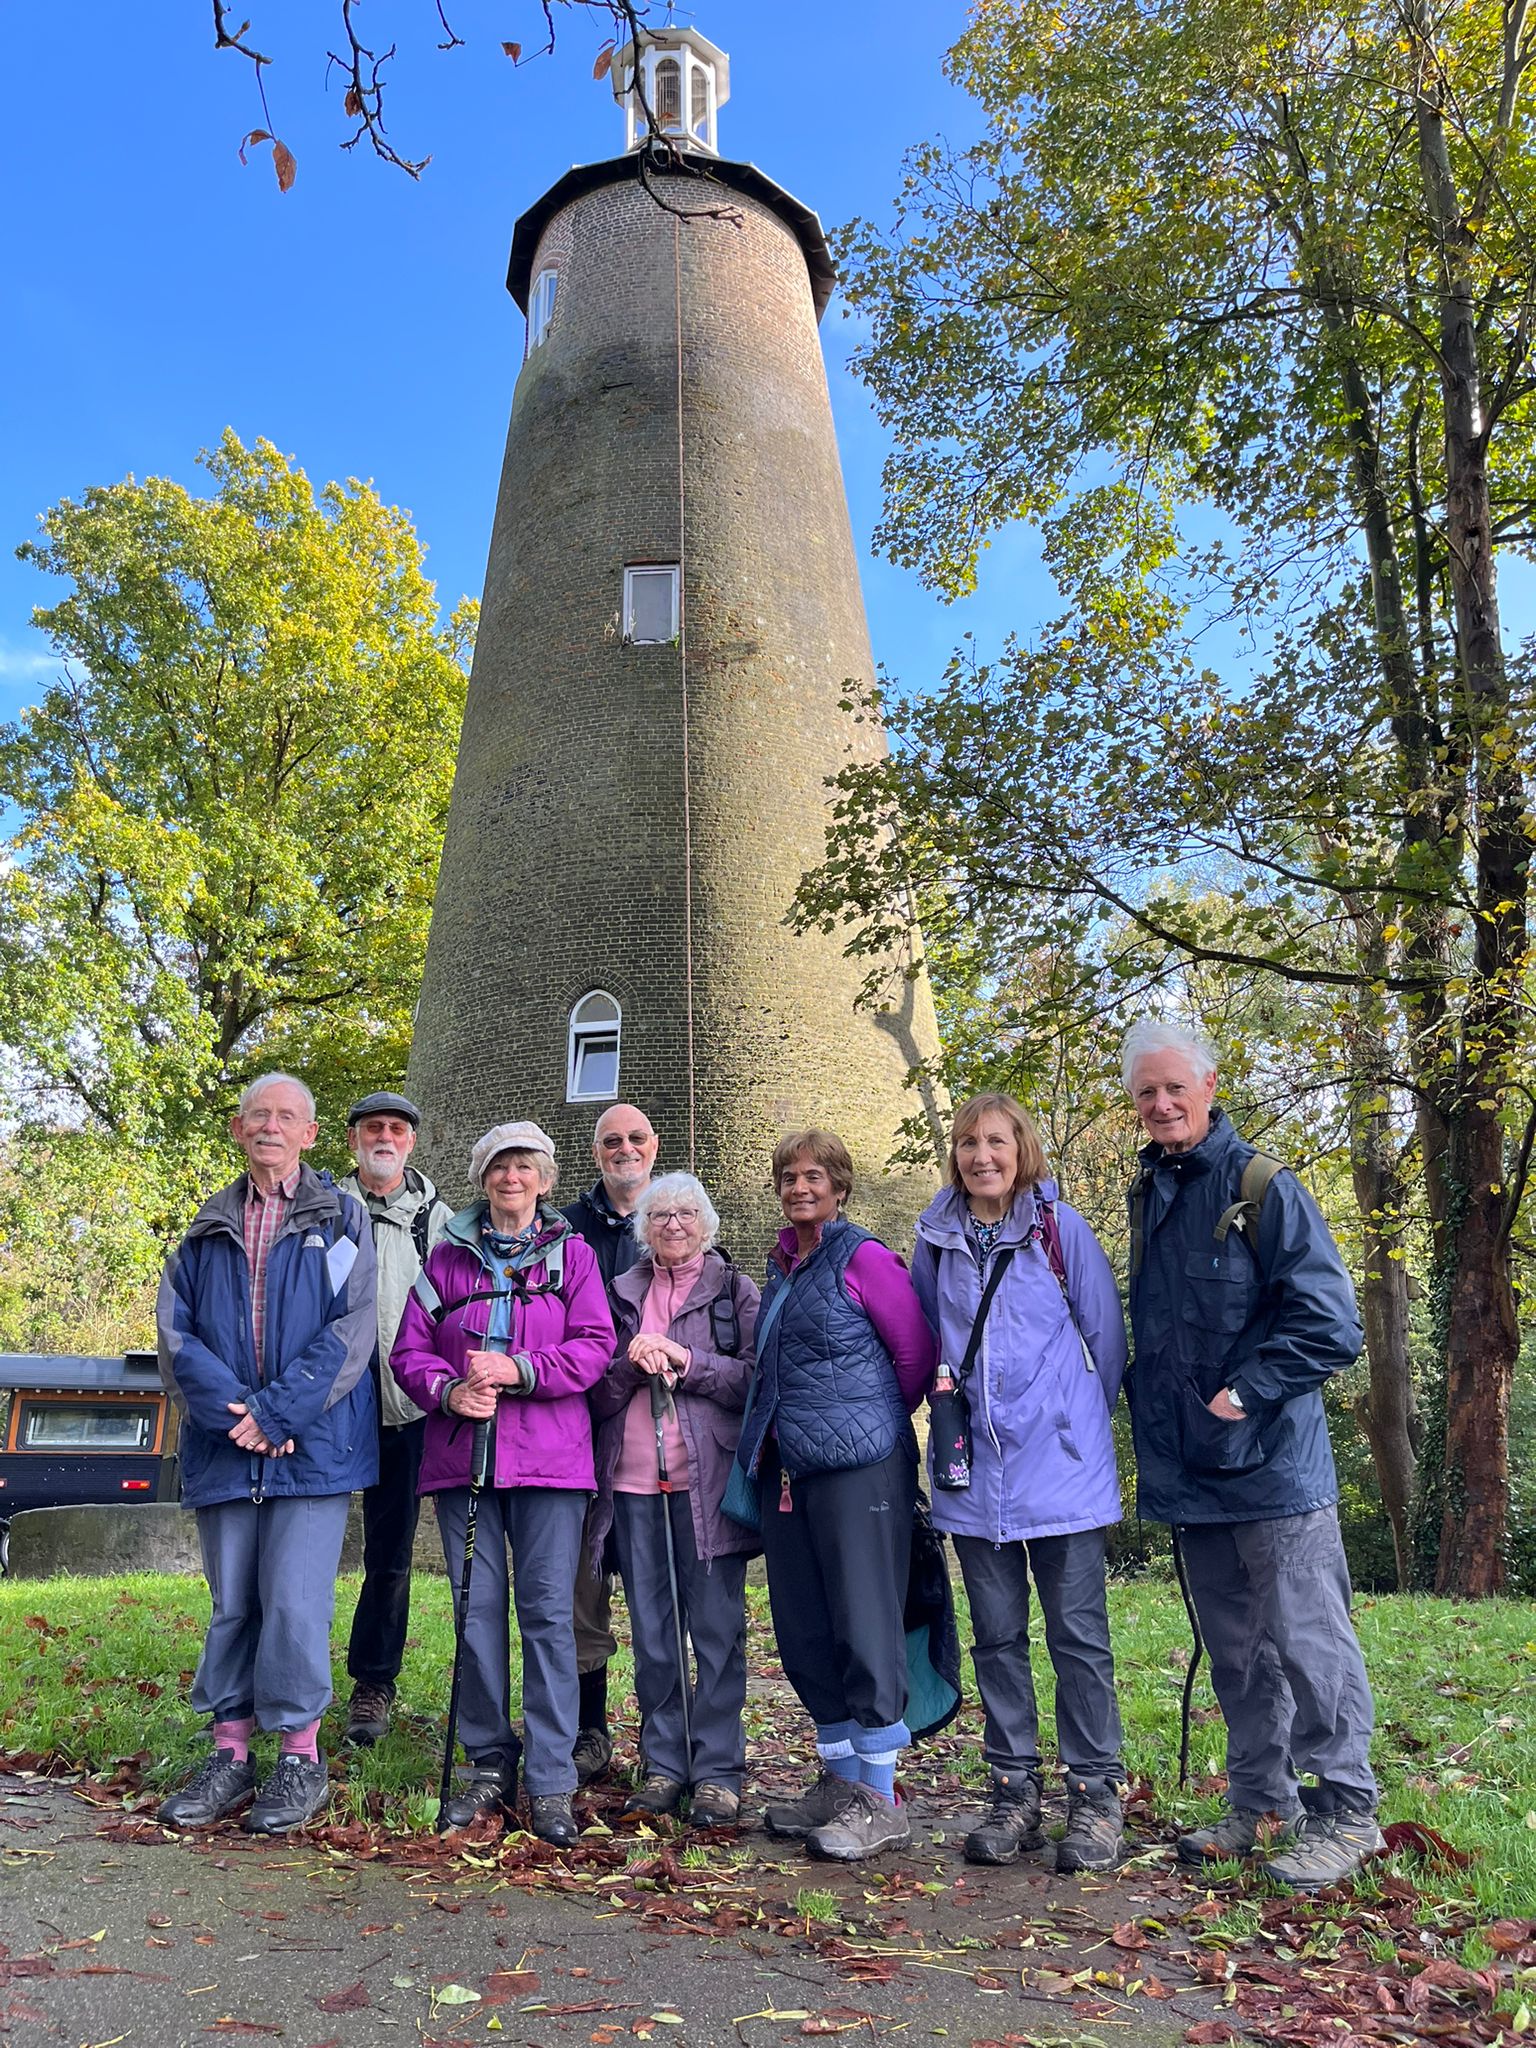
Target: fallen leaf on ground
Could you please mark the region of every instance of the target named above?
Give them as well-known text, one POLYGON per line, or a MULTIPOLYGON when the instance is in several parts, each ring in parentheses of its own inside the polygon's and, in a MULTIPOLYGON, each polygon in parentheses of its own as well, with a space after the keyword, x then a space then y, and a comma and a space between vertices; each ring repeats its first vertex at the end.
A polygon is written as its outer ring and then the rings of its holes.
POLYGON ((314 2000, 317 2009, 327 2013, 335 2013, 360 2010, 370 2007, 372 2002, 369 1992, 360 1978, 350 1986, 314 2000))

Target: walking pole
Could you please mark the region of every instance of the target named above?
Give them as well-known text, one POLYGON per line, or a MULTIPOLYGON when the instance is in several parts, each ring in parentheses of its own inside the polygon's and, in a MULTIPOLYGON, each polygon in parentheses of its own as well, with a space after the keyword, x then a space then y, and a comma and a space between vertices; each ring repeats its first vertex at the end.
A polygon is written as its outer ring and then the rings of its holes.
POLYGON ((689 1670, 670 1504, 672 1490, 667 1469, 664 1427, 667 1391, 658 1373, 650 1376, 650 1397, 657 1453, 658 1483, 674 1622, 675 1641, 680 1682, 685 1751, 691 1768, 692 1752, 689 1670))
POLYGON ((1188 1779, 1192 1692, 1197 1670, 1204 1646, 1198 1615, 1189 1586, 1179 1533, 1177 1527, 1170 1527, 1173 1559, 1180 1588, 1192 1632, 1193 1647, 1182 1690, 1179 1775, 1178 1784, 1181 1789, 1186 1786, 1188 1779))
POLYGON ((447 1718, 447 1730, 440 1790, 438 1832, 447 1832, 446 1814, 451 1794, 472 1571, 475 1553, 478 1505, 488 1472, 494 1416, 475 1422, 472 1440, 470 1483, 463 1558, 455 1620, 455 1649, 447 1718))

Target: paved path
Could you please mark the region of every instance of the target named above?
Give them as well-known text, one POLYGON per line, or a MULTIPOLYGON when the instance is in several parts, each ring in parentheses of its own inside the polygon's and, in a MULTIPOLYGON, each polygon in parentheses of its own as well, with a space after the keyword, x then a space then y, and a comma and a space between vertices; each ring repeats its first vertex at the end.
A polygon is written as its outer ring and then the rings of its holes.
POLYGON ((176 1839, 88 1787, 0 1777, 0 2040, 98 2048, 204 2048, 222 2036, 316 2048, 402 2043, 735 2043, 748 2048, 818 2036, 910 2041, 1126 2044, 1126 2048, 1168 2048, 1213 2011, 1210 1994, 1170 1983, 1166 2002, 1126 1989, 1149 1964, 1106 1939, 1114 1925, 1168 1912, 1167 1896, 1139 1890, 1135 1868, 1111 1886, 1055 1879, 1036 1858, 1001 1873, 966 1872, 951 1849, 924 1837, 917 1853, 844 1872, 779 1856, 761 1834, 744 1838, 751 1857, 734 1861, 721 1836, 686 1858, 684 1844, 610 1838, 589 1856, 564 1859, 523 1839, 444 1859, 434 1841, 376 1844, 357 1830, 265 1843, 228 1828, 200 1840, 176 1839))

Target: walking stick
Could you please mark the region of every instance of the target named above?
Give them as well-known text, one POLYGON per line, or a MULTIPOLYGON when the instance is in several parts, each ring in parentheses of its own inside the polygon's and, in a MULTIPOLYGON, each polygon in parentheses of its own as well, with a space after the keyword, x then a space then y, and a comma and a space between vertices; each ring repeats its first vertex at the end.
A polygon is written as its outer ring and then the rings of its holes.
POLYGON ((476 1421, 472 1438, 470 1483, 463 1558, 455 1620, 455 1649, 448 1709, 446 1740, 441 1781, 438 1832, 447 1832, 446 1814, 451 1794, 471 1583, 475 1551, 479 1496, 485 1485, 489 1466, 494 1417, 476 1421))
POLYGON ((1177 1577, 1192 1632, 1193 1647, 1182 1690, 1179 1775, 1178 1782, 1181 1789, 1186 1786, 1188 1778, 1192 1693, 1197 1670, 1204 1646, 1198 1615, 1189 1585, 1178 1528, 1170 1527, 1173 1558, 1177 1577))
POLYGON ((685 1751, 691 1767, 692 1750, 689 1670, 670 1504, 672 1489, 667 1470, 664 1427, 667 1391, 659 1374, 650 1376, 650 1397, 656 1444, 659 1495, 662 1514, 680 1682, 685 1751))

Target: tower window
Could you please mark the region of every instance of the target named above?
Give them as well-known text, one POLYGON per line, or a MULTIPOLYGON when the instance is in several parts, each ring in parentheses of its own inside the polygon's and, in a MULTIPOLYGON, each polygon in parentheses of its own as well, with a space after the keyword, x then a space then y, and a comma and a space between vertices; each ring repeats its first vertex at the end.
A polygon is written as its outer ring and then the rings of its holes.
POLYGON ((621 1010, 616 998, 601 990, 589 993, 572 1008, 569 1028, 567 1101, 574 1102, 616 1099, 618 1087, 621 1010))
POLYGON ((557 271, 549 268, 542 271, 535 281, 529 298, 527 350, 529 354, 545 340, 552 320, 557 290, 557 271))
POLYGON ((675 131, 682 127, 682 70, 677 58, 667 57, 656 64, 654 76, 654 109, 658 125, 665 131, 675 131))
POLYGON ((690 124, 694 137, 708 141, 710 80, 710 74, 703 65, 696 63, 690 67, 690 124))
POLYGON ((679 630, 679 568, 674 565, 634 565, 625 568, 623 615, 625 642, 633 644, 662 644, 676 640, 679 630))

